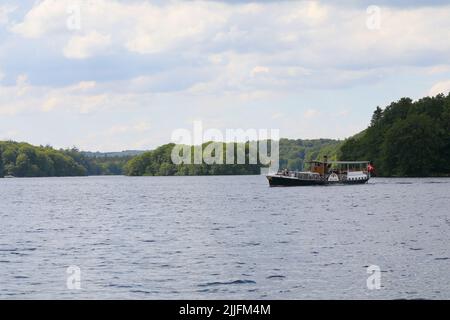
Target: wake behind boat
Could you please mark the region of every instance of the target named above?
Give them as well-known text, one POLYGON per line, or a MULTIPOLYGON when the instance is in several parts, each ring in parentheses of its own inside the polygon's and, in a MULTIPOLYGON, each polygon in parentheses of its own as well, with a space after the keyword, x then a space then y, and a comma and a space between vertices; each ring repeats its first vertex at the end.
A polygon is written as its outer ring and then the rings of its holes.
POLYGON ((278 171, 276 174, 271 174, 267 175, 270 186, 307 186, 320 185, 343 184, 364 184, 368 182, 374 169, 369 161, 328 161, 327 157, 324 157, 324 161, 318 161, 318 160, 307 162, 310 167, 310 171, 290 171, 286 169, 278 171))

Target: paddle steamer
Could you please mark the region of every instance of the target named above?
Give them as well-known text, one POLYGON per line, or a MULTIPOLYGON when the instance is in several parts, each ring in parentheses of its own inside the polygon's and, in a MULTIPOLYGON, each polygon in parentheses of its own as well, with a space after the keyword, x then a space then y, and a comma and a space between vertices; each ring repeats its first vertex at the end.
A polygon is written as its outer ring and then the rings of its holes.
POLYGON ((309 171, 290 171, 286 169, 280 170, 275 174, 271 174, 267 175, 270 186, 302 186, 346 184, 364 184, 368 182, 374 169, 370 162, 371 161, 329 161, 325 156, 323 161, 316 160, 307 162, 309 166, 309 171))

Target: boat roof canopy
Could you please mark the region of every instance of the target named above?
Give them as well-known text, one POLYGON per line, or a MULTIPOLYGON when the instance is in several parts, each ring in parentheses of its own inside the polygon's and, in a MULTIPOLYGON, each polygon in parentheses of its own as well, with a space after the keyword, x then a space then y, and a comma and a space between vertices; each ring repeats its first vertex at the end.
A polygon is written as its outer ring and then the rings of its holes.
POLYGON ((316 160, 312 160, 314 161, 309 161, 306 163, 317 163, 338 164, 368 164, 371 162, 369 161, 327 161, 327 162, 316 160))

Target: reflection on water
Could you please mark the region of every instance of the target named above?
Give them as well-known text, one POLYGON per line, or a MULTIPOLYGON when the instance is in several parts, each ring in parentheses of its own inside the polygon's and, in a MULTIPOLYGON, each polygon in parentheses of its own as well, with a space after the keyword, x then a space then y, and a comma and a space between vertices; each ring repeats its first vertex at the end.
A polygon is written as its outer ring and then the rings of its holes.
POLYGON ((372 179, 368 185, 315 187, 269 188, 263 176, 222 177, 103 177, 67 178, 0 179, 0 298, 134 298, 157 299, 206 298, 252 299, 367 298, 383 299, 400 298, 450 298, 450 179, 372 179), (366 267, 377 264, 381 269, 381 290, 368 290, 366 267), (81 290, 67 290, 67 266, 78 266, 81 270, 81 290))

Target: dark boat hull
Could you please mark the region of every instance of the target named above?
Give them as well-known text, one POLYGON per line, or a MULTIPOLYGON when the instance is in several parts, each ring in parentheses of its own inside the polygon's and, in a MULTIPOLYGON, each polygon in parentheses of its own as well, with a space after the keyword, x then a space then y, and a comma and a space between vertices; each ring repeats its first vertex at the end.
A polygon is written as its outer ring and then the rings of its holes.
POLYGON ((267 176, 267 178, 271 187, 276 186, 310 186, 321 185, 325 185, 325 181, 319 180, 303 180, 295 178, 286 177, 278 176, 267 176))
POLYGON ((267 178, 271 187, 279 187, 302 186, 306 186, 329 185, 337 185, 358 184, 363 184, 367 183, 369 179, 356 180, 338 181, 335 182, 322 180, 304 180, 292 177, 290 177, 271 175, 273 176, 267 176, 267 178))

